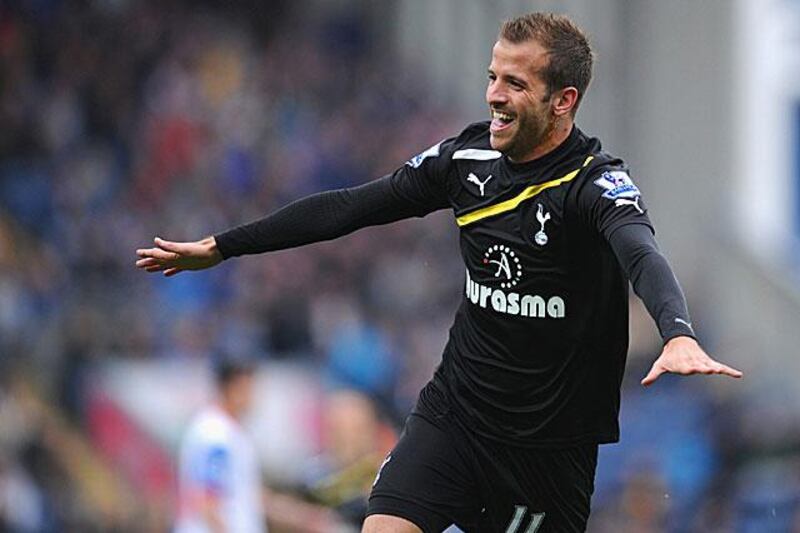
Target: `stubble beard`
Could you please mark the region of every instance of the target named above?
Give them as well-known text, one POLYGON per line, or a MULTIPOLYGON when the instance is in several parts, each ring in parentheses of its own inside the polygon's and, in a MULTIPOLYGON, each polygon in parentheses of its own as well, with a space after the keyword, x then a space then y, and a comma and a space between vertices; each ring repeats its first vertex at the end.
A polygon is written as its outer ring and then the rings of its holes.
POLYGON ((548 115, 543 117, 534 115, 528 118, 525 122, 521 122, 517 124, 517 130, 514 136, 509 140, 508 145, 505 150, 499 150, 509 157, 513 161, 521 161, 552 134, 556 127, 557 123, 556 117, 552 117, 548 115))

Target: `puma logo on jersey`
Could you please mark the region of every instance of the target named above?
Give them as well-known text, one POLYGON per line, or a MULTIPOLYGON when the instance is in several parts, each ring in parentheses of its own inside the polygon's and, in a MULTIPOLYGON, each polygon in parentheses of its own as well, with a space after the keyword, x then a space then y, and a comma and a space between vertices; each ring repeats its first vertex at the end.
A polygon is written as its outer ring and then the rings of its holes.
POLYGON ((638 203, 641 198, 637 196, 634 200, 629 200, 622 198, 617 199, 615 202, 615 206, 619 207, 627 205, 633 206, 640 214, 644 214, 644 212, 638 203))
POLYGON ((467 182, 475 184, 479 187, 480 196, 483 197, 485 192, 484 189, 487 182, 492 179, 492 175, 489 175, 484 181, 480 181, 480 180, 474 173, 470 173, 467 178, 467 182))

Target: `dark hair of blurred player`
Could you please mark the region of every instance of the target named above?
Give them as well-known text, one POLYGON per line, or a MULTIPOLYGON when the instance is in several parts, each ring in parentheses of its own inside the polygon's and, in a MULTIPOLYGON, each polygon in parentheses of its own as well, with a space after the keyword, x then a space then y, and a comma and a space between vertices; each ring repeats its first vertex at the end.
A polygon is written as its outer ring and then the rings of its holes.
POLYGON ((240 420, 250 408, 253 400, 253 387, 255 368, 254 362, 247 359, 224 356, 213 363, 214 380, 216 385, 219 405, 235 419, 240 420))

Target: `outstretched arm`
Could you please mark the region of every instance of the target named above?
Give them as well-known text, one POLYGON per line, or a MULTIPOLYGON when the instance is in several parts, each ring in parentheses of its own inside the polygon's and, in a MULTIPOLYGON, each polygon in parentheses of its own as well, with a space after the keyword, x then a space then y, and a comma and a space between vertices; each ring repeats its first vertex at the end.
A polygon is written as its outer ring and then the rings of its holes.
POLYGON ((609 242, 623 269, 632 283, 635 292, 639 296, 654 319, 665 342, 662 352, 641 384, 649 386, 662 374, 667 372, 685 375, 698 374, 720 374, 738 378, 742 377, 742 372, 714 360, 700 347, 694 337, 683 293, 667 261, 660 252, 649 227, 643 224, 627 224, 616 229, 610 237, 609 242))
POLYGON ((156 238, 155 247, 137 250, 138 259, 136 266, 150 272, 163 271, 167 277, 186 270, 200 270, 212 267, 230 257, 284 249, 337 238, 364 227, 389 223, 414 216, 422 216, 445 205, 440 199, 425 197, 424 192, 397 185, 394 174, 357 187, 318 193, 296 201, 259 220, 195 242, 174 242, 156 238))

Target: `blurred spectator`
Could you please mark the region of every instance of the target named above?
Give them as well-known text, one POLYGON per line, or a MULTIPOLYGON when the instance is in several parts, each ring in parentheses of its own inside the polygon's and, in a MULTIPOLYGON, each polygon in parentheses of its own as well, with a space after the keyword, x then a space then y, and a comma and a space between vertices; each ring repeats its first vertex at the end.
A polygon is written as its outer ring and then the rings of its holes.
POLYGON ((341 389, 329 394, 325 401, 323 442, 325 450, 310 465, 306 474, 306 490, 316 501, 332 507, 354 527, 360 525, 365 516, 368 495, 381 463, 396 442, 396 433, 380 419, 376 407, 367 396, 354 390, 341 389))

